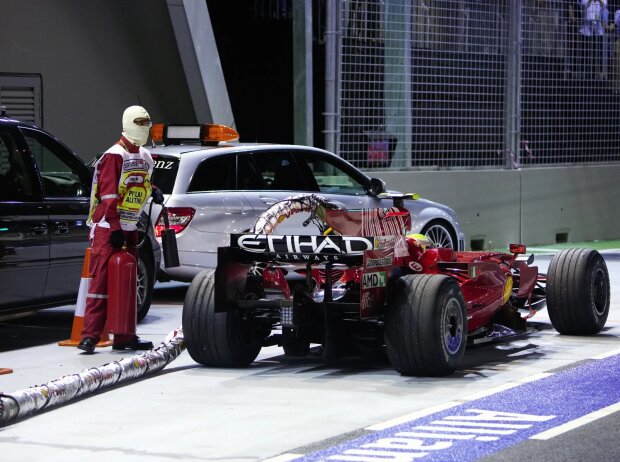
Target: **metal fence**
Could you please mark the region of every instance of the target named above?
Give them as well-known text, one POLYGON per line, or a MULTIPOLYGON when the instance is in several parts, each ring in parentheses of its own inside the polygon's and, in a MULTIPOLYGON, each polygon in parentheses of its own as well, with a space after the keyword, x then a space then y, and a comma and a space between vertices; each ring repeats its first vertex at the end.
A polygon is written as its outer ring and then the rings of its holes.
POLYGON ((550 0, 328 0, 327 43, 327 75, 335 78, 326 85, 328 107, 326 113, 326 143, 344 158, 365 169, 454 168, 512 168, 534 166, 620 162, 620 0, 586 2, 550 0))

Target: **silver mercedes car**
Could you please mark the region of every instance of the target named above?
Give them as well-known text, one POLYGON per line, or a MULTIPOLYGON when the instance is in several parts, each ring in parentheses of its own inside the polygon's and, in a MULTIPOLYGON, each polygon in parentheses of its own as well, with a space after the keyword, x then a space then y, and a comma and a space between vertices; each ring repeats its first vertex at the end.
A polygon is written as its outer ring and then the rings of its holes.
MULTIPOLYGON (((260 214, 277 202, 297 193, 311 192, 348 209, 391 207, 394 205, 382 180, 371 178, 337 155, 321 149, 297 145, 237 143, 238 135, 233 129, 219 125, 205 125, 187 126, 155 124, 151 132, 154 146, 150 149, 155 165, 153 181, 164 193, 170 228, 175 230, 180 263, 179 267, 165 268, 163 258, 158 278, 162 280, 190 281, 203 269, 217 267, 217 247, 230 245, 230 233, 241 233, 250 229, 260 214)), ((464 235, 454 211, 447 206, 421 198, 416 200, 405 200, 404 205, 412 214, 412 229, 407 232, 424 234, 438 246, 464 250, 464 235)), ((302 213, 285 220, 274 232, 278 234, 319 234, 318 228, 302 213)), ((164 226, 164 219, 154 205, 156 235, 160 236, 164 226)))

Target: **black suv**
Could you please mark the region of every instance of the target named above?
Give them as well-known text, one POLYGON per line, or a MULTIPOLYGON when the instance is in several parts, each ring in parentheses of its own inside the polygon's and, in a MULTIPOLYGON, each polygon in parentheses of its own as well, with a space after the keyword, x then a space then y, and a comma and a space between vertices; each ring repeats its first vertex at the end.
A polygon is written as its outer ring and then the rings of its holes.
MULTIPOLYGON (((89 229, 86 224, 92 180, 92 170, 73 152, 54 136, 32 124, 9 118, 3 110, 0 114, 0 315, 21 311, 52 307, 75 303, 79 286, 89 229)), ((160 250, 147 217, 143 215, 140 238, 145 243, 139 248, 138 271, 138 320, 143 320, 150 307, 156 270, 159 266, 160 250)))

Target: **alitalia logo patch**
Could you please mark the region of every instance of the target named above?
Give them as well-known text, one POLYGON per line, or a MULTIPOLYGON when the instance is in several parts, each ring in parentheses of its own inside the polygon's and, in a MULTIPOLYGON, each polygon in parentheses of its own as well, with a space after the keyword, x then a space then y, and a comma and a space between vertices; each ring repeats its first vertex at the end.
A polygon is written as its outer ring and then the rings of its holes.
POLYGON ((384 287, 386 286, 386 272, 372 272, 370 273, 364 273, 362 279, 362 289, 368 289, 384 287))

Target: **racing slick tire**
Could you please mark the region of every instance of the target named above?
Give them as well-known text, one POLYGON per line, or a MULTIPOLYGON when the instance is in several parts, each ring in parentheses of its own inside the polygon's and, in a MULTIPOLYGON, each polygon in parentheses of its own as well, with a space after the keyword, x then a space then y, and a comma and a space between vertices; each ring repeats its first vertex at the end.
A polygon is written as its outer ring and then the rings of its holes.
MULTIPOLYGON (((247 367, 256 359, 262 346, 263 338, 258 333, 254 323, 251 319, 243 319, 240 313, 236 310, 221 312, 215 312, 215 269, 207 269, 195 276, 189 288, 184 301, 182 323, 185 345, 191 357, 197 362, 206 366, 223 367, 247 367)), ((256 298, 256 294, 249 293, 246 297, 251 298, 256 298)))
POLYGON ((550 262, 547 278, 546 288, 548 313, 553 326, 560 334, 575 335, 589 335, 598 333, 605 325, 610 310, 610 285, 607 267, 603 258, 597 250, 575 248, 563 250, 555 255, 550 262))
POLYGON ((460 288, 454 279, 446 275, 418 274, 409 274, 396 279, 390 292, 385 318, 385 341, 388 358, 393 367, 402 375, 427 376, 444 376, 453 373, 460 363, 465 352, 467 337, 466 307, 460 288))

